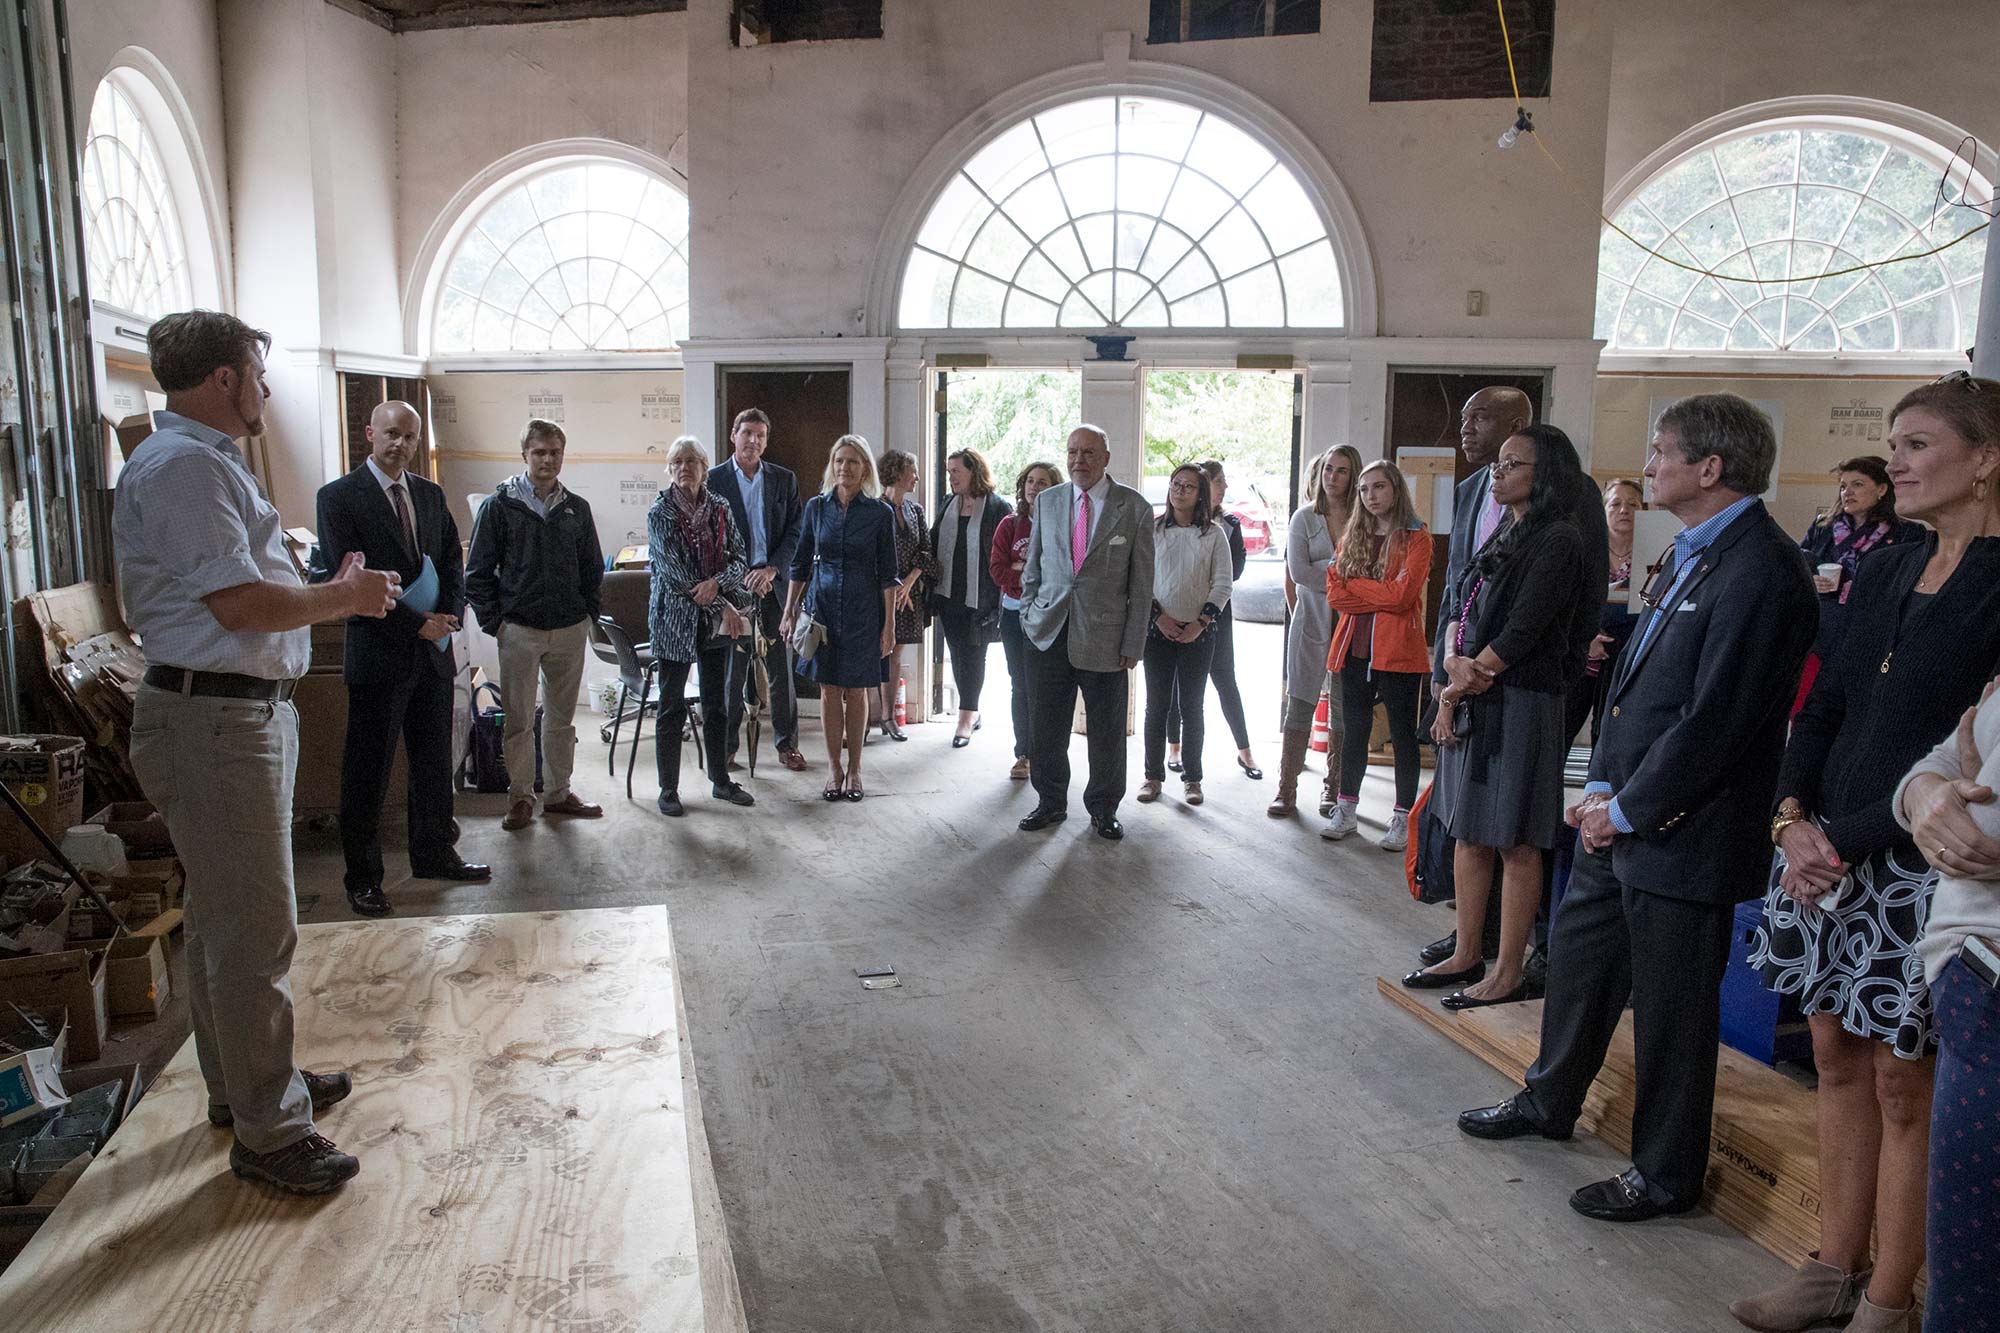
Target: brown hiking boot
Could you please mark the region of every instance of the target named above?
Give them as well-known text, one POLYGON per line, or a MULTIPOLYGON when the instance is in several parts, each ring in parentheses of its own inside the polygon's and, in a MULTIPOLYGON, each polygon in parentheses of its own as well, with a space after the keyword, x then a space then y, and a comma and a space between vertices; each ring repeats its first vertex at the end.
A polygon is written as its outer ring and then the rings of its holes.
POLYGON ((330 1192, 355 1176, 359 1169, 358 1158, 340 1151, 330 1140, 315 1133, 271 1153, 254 1153, 238 1141, 231 1147, 230 1168, 238 1177, 267 1184, 284 1192, 302 1195, 318 1195, 330 1192))
MULTIPOLYGON (((318 1113, 347 1098, 353 1089, 350 1075, 344 1071, 327 1074, 301 1071, 309 1094, 312 1110, 318 1113)), ((231 1127, 234 1122, 232 1109, 226 1105, 220 1106, 211 1105, 208 1112, 209 1123, 218 1128, 231 1127)))

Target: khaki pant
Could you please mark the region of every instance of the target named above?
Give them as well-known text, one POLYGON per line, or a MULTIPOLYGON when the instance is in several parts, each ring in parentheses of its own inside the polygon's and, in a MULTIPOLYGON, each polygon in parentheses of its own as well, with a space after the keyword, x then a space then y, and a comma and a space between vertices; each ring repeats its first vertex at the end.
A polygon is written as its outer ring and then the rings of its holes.
POLYGON ((534 719, 538 682, 543 706, 544 804, 559 801, 570 794, 575 744, 574 716, 590 635, 590 621, 586 619, 556 630, 541 630, 511 622, 502 623, 499 636, 500 686, 504 714, 503 753, 508 772, 510 801, 532 800, 535 768, 534 719))
POLYGON ((185 869, 185 963, 196 1052, 211 1106, 231 1109, 237 1138, 252 1152, 269 1153, 306 1137, 314 1127, 308 1091, 294 1064, 292 995, 288 975, 296 939, 291 827, 299 733, 293 704, 188 696, 142 685, 134 709, 130 754, 144 793, 161 811, 185 869))

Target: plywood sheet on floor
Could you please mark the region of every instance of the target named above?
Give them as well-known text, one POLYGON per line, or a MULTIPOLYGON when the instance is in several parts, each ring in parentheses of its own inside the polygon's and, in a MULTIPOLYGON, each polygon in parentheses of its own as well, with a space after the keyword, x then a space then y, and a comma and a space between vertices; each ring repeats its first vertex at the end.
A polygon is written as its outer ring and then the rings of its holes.
POLYGON ((701 1328, 700 1282, 682 1090, 673 954, 664 907, 302 926, 294 973, 301 1063, 354 1071, 355 1095, 322 1118, 321 1131, 362 1158, 362 1175, 325 1200, 290 1199, 234 1179, 226 1165, 230 1134, 209 1127, 192 1045, 185 1046, 39 1236, 0 1279, 0 1307, 44 1330, 402 1329, 575 1330, 608 1333, 701 1328))

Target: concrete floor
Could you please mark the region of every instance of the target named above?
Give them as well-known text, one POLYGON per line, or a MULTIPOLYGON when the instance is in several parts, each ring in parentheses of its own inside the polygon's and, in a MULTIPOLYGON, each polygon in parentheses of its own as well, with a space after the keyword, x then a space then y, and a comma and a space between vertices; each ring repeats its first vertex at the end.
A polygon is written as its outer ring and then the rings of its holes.
MULTIPOLYGON (((1262 814, 1273 783, 1247 781, 1213 750, 1207 806, 1126 804, 1123 844, 1095 839, 1079 812, 1050 834, 1014 830, 1033 795, 1007 778, 1006 723, 998 714, 968 750, 949 750, 947 725, 913 727, 909 744, 869 746, 865 804, 820 802, 821 775, 761 767, 752 811, 713 803, 688 773, 689 816, 672 822, 654 813, 648 737, 631 803, 604 773, 605 751, 586 728, 578 789, 610 807, 603 823, 541 822, 516 835, 497 828, 503 797, 462 799, 463 853, 501 868, 493 885, 399 884, 401 854, 392 851, 390 893, 403 915, 664 903, 671 907, 712 1153, 751 1328, 761 1330, 1734 1329, 1723 1303, 1777 1278, 1778 1262, 1706 1214, 1621 1229, 1582 1220, 1565 1206, 1569 1190, 1624 1166, 1596 1141, 1483 1145, 1458 1135, 1453 1114, 1509 1091, 1495 1073, 1386 1005, 1372 989, 1450 921, 1406 897, 1397 859, 1359 838, 1331 846, 1307 819, 1277 824, 1262 814), (897 969, 900 989, 864 991, 853 969, 878 962, 897 969)), ((324 835, 301 839, 299 883, 307 920, 344 919, 337 847, 324 835)), ((1388 794, 1378 771, 1362 808, 1379 820, 1388 794)))

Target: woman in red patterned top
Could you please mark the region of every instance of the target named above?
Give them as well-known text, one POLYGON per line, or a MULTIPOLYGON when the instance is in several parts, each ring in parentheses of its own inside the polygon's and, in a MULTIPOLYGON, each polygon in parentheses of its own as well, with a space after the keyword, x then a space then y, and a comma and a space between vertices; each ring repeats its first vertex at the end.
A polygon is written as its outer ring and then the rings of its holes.
POLYGON ((1016 504, 1013 512, 1000 520, 989 555, 989 571, 1001 590, 1001 638, 1010 676, 1015 759, 1009 775, 1014 781, 1029 778, 1029 744, 1030 712, 1027 685, 1027 641, 1020 625, 1021 577, 1029 547, 1034 499, 1041 491, 1062 481, 1054 464, 1036 461, 1023 468, 1016 479, 1016 504))

